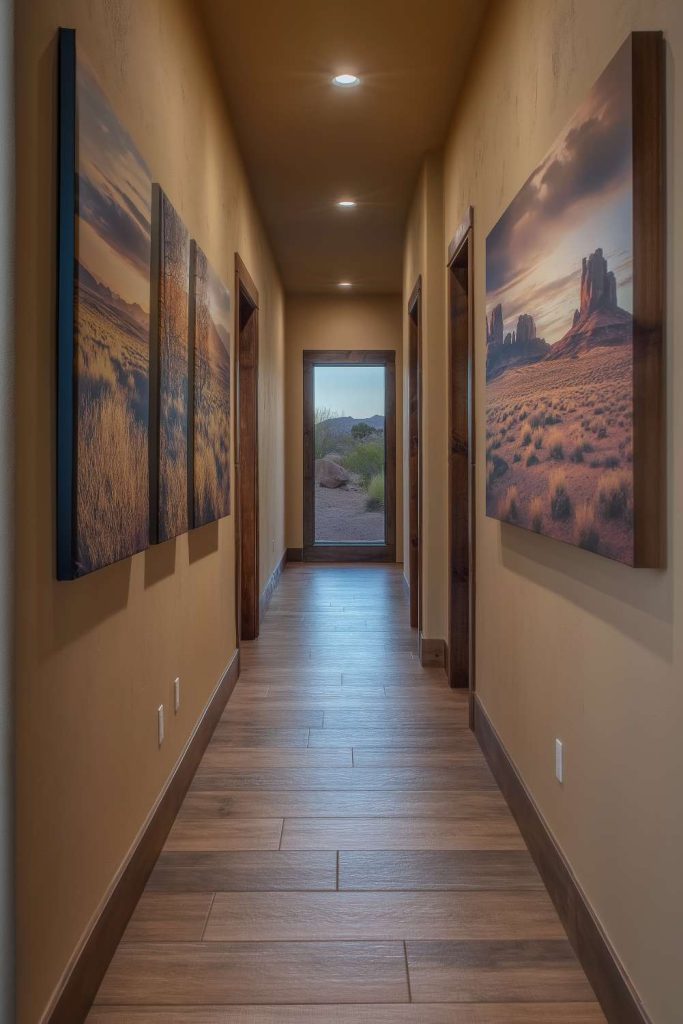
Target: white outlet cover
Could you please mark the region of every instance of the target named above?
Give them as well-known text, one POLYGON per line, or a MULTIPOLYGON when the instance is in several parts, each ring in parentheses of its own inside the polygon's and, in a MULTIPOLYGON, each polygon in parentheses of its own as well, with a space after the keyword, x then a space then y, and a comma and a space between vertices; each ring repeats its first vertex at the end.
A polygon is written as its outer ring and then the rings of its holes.
POLYGON ((564 767, 563 762, 563 742, 559 739, 555 739, 555 773, 557 781, 561 783, 563 782, 564 767))
POLYGON ((163 704, 158 707, 158 743, 160 747, 164 740, 164 708, 163 704))

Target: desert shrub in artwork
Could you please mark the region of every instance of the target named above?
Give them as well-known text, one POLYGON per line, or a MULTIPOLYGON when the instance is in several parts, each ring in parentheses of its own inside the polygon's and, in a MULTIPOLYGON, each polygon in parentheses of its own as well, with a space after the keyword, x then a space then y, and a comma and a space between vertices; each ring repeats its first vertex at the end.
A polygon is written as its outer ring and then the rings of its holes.
POLYGON ((602 518, 609 520, 625 520, 629 517, 631 496, 632 480, 631 474, 625 471, 614 470, 604 474, 598 482, 597 493, 598 507, 602 518))
POLYGON ((540 496, 535 496, 530 503, 529 510, 530 526, 533 531, 538 533, 542 532, 543 528, 545 513, 545 506, 543 501, 540 496))
POLYGON ((548 479, 548 486, 551 514, 553 519, 563 521, 569 519, 572 513, 572 505, 567 486, 567 479, 565 473, 561 471, 556 471, 551 473, 548 479))
POLYGON ((500 516, 501 520, 514 523, 519 519, 519 494, 516 486, 510 486, 507 490, 501 502, 500 509, 500 516))
POLYGON ((583 503, 577 508, 575 518, 575 541, 578 546, 591 551, 598 551, 600 540, 599 532, 596 521, 596 516, 592 502, 587 501, 583 503))
POLYGON ((147 432, 131 413, 124 398, 109 388, 99 399, 86 399, 81 405, 78 444, 79 482, 78 494, 79 560, 84 567, 109 564, 127 556, 131 547, 141 549, 146 545, 148 505, 145 485, 147 481, 147 432))

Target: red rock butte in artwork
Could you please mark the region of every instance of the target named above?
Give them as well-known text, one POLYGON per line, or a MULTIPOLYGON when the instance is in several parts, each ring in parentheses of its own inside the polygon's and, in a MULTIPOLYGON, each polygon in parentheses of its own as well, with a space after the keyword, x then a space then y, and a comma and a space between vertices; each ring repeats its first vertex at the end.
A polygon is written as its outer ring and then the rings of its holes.
POLYGON ((577 112, 490 233, 487 242, 487 435, 487 515, 632 565, 633 561, 633 198, 630 49, 627 44, 614 58, 577 112))

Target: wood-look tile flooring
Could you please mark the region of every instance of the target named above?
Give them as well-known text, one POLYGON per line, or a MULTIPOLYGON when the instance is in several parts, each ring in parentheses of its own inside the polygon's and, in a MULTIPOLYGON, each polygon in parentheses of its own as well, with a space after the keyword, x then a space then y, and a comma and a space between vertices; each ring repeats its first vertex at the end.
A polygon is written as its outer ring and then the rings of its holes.
POLYGON ((536 1024, 597 1024, 604 1020, 516 826, 467 725, 466 695, 448 690, 442 669, 423 670, 418 661, 400 566, 335 567, 298 565, 287 567, 256 642, 242 646, 242 673, 142 898, 99 991, 89 1024, 536 1024))

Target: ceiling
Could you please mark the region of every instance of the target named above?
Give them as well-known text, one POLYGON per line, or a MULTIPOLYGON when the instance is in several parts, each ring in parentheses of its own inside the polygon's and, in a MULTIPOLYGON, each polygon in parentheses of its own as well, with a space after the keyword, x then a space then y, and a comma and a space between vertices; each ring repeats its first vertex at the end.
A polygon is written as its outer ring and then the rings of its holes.
POLYGON ((441 147, 486 3, 482 0, 199 0, 239 143, 287 292, 336 292, 340 280, 352 281, 354 293, 398 292, 401 288, 403 232, 413 190, 425 152, 441 147), (331 84, 332 75, 348 71, 361 77, 360 86, 340 89, 331 84), (336 208, 336 200, 354 198, 358 207, 348 210, 336 208))

